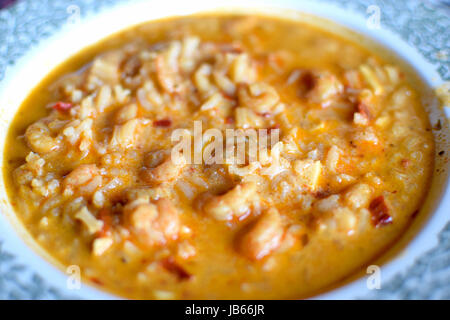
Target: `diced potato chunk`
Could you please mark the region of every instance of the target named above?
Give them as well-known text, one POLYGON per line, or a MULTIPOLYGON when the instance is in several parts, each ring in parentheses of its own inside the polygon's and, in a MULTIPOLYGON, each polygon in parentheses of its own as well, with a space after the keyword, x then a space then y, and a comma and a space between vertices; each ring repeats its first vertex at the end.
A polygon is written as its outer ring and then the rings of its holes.
POLYGON ((322 165, 320 161, 316 160, 316 161, 308 159, 306 160, 296 160, 294 164, 294 169, 303 185, 308 187, 310 190, 314 191, 318 188, 322 171, 322 165))
POLYGON ((367 126, 369 122, 367 118, 362 114, 358 112, 357 111, 354 115, 354 119, 353 120, 356 125, 365 126, 367 126))
POLYGON ((358 220, 356 214, 351 210, 345 207, 343 207, 336 210, 335 209, 334 215, 337 222, 338 231, 346 233, 347 235, 351 235, 354 232, 357 225, 358 220))
POLYGON ((96 256, 100 256, 104 254, 111 246, 113 243, 113 239, 109 237, 99 237, 101 238, 97 238, 93 241, 92 250, 93 254, 96 256))
POLYGON ((372 194, 372 189, 369 185, 360 183, 353 186, 346 192, 345 197, 346 200, 349 205, 354 209, 356 209, 367 206, 372 194))

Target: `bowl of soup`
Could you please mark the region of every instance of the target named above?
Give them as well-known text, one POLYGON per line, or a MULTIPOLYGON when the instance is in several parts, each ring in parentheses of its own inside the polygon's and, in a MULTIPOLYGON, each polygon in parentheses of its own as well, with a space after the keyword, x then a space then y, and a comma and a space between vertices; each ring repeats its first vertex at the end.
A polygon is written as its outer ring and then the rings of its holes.
POLYGON ((364 297, 397 272, 406 270, 416 258, 436 244, 438 233, 448 221, 445 212, 448 201, 448 123, 443 107, 449 88, 442 85, 445 75, 439 74, 419 52, 402 53, 406 41, 395 43, 388 31, 355 19, 345 24, 346 9, 333 10, 334 6, 284 1, 268 4, 263 1, 220 8, 197 1, 190 8, 163 6, 155 9, 152 1, 122 4, 80 19, 30 50, 6 76, 1 93, 2 178, 0 184, 1 208, 5 222, 5 253, 16 248, 19 261, 59 290, 61 297, 156 299, 254 299, 349 298, 364 297), (433 90, 440 85, 439 100, 433 90))

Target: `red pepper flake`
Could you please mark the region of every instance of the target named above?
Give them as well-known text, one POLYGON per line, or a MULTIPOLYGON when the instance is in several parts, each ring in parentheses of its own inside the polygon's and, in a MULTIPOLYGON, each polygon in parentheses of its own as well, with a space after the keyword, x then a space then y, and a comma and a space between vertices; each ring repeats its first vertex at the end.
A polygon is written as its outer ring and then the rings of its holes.
POLYGON ((97 278, 94 278, 94 277, 90 279, 92 282, 98 285, 103 286, 104 284, 102 281, 97 278))
POLYGON ((72 103, 60 102, 62 101, 58 102, 51 107, 54 109, 63 112, 68 110, 72 108, 73 106, 73 104, 72 103))
POLYGON ((314 75, 311 71, 307 70, 298 70, 300 73, 299 77, 296 83, 297 83, 297 94, 302 98, 306 97, 308 93, 312 90, 313 90, 317 83, 316 77, 314 75))
POLYGON ((193 276, 190 274, 181 266, 171 257, 170 257, 163 260, 162 260, 161 264, 163 267, 165 269, 176 276, 180 280, 187 280, 189 279, 193 276))
POLYGON ((410 160, 408 159, 402 159, 401 162, 401 164, 405 169, 409 167, 410 163, 410 160))
POLYGON ((265 113, 259 113, 260 116, 264 118, 269 118, 273 115, 272 114, 268 112, 263 112, 265 113))
POLYGON ((153 125, 156 127, 164 127, 166 128, 171 126, 172 125, 172 121, 169 119, 160 119, 162 120, 158 120, 154 121, 153 125))
POLYGON ((328 191, 325 190, 321 191, 317 191, 313 193, 313 195, 314 197, 319 199, 323 199, 327 197, 332 194, 328 191))
POLYGON ((235 120, 234 119, 233 117, 229 116, 230 117, 226 117, 225 122, 227 124, 233 124, 235 120))
POLYGON ((380 196, 374 199, 371 201, 369 208, 371 215, 371 221, 374 226, 378 228, 379 227, 387 225, 392 223, 392 218, 389 214, 389 209, 385 201, 384 196, 380 196))
POLYGON ((305 71, 300 79, 302 83, 307 92, 308 92, 313 89, 316 85, 316 79, 313 74, 313 73, 309 71, 305 71))

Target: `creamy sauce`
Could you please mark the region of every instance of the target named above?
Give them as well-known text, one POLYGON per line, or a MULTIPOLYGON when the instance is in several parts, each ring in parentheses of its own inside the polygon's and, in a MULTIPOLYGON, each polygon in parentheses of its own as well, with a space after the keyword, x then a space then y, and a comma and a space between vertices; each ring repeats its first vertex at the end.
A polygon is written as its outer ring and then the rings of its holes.
POLYGON ((85 280, 128 298, 181 298, 185 299, 250 298, 274 299, 308 297, 350 275, 381 253, 402 234, 417 212, 426 194, 433 168, 434 144, 430 125, 419 95, 408 80, 403 70, 357 44, 306 24, 273 18, 213 15, 171 19, 147 23, 113 36, 69 59, 42 81, 23 103, 11 125, 4 157, 6 182, 11 202, 27 229, 42 247, 65 265, 79 265, 85 280), (191 128, 193 120, 201 120, 205 128, 235 128, 241 122, 248 127, 280 129, 283 148, 281 155, 289 163, 284 173, 267 177, 260 172, 237 175, 226 165, 187 165, 173 178, 155 182, 153 167, 145 160, 157 150, 170 150, 170 134, 174 128, 191 128), (226 94, 212 77, 212 93, 220 87, 222 100, 231 105, 219 110, 202 112, 201 107, 211 96, 195 79, 195 72, 205 63, 216 69, 229 53, 237 57, 247 53, 251 62, 242 80, 230 70, 228 75, 235 88, 226 94), (196 50, 203 58, 192 58, 192 65, 181 76, 194 90, 185 95, 164 86, 154 55, 164 54, 187 37, 196 37, 201 44, 196 50), (162 228, 162 241, 135 224, 140 209, 162 216, 174 209, 179 230, 174 235, 162 228), (244 202, 245 214, 229 205, 232 217, 226 221, 217 217, 215 203, 202 200, 205 195, 223 204, 223 197, 237 187, 241 197, 250 183, 256 183, 257 193, 244 202), (277 110, 275 104, 266 111, 259 103, 244 105, 243 95, 266 88, 251 86, 262 82, 274 89, 284 109, 277 110), (151 110, 138 98, 138 92, 150 77, 155 82, 157 93, 173 99, 157 108, 153 99, 151 110), (146 119, 126 145, 111 142, 117 129, 117 140, 121 137, 123 125, 135 119, 146 119), (117 68, 120 77, 114 80, 88 80, 98 75, 98 61, 117 68), (34 139, 28 127, 37 121, 51 132, 49 147, 42 138, 34 139), (92 119, 92 137, 82 130, 79 140, 68 134, 78 128, 72 121, 92 119), (78 215, 83 205, 101 225, 95 233, 78 215), (95 193, 116 179, 122 181, 104 192, 105 201, 95 200, 95 193), (83 165, 96 165, 88 181, 79 182, 83 165), (110 245, 95 254, 94 241, 100 238, 112 239, 110 245), (83 101, 93 96, 93 112, 81 117, 83 101), (146 188, 144 207, 132 203, 140 198, 130 191, 146 188), (98 97, 112 88, 110 103, 103 109, 98 97), (66 192, 69 174, 74 172, 76 187, 66 192), (114 89, 117 84, 129 93, 123 100, 114 89), (242 120, 236 107, 252 115, 242 120), (161 198, 170 200, 170 209, 158 202, 161 198), (173 97, 179 95, 182 107, 176 107, 173 97), (269 229, 275 228, 269 235, 257 236, 269 229))

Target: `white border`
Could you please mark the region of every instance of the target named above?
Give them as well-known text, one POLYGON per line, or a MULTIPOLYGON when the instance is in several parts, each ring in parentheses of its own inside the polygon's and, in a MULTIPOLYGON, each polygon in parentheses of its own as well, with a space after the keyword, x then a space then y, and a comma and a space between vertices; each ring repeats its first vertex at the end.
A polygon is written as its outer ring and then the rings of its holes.
MULTIPOLYGON (((0 84, 0 142, 1 140, 0 153, 3 154, 3 143, 7 127, 17 108, 32 88, 51 70, 81 48, 94 43, 108 35, 134 24, 167 16, 182 15, 217 9, 217 5, 210 1, 197 0, 185 1, 147 1, 141 0, 132 3, 122 4, 85 18, 75 25, 67 25, 60 31, 31 50, 13 67, 7 69, 5 78, 0 84)), ((272 9, 263 10, 267 8, 294 9, 329 19, 371 37, 398 54, 415 67, 419 74, 433 87, 442 83, 440 77, 434 70, 434 66, 427 62, 416 49, 411 47, 396 35, 386 30, 369 30, 363 17, 332 4, 306 2, 291 0, 272 1, 268 0, 250 0, 243 3, 238 0, 227 0, 227 7, 244 8, 271 13, 272 9)), ((0 237, 4 241, 4 249, 14 253, 19 261, 28 266, 44 278, 48 284, 61 290, 61 292, 89 299, 107 299, 116 297, 84 284, 80 291, 67 291, 66 286, 66 276, 44 260, 27 246, 10 224, 3 213, 0 217, 0 237)), ((383 278, 388 279, 412 264, 417 257, 437 244, 437 236, 449 218, 447 210, 450 206, 450 189, 446 188, 444 197, 438 208, 417 236, 412 240, 404 254, 383 266, 383 278)), ((349 284, 317 297, 319 299, 350 299, 367 295, 369 292, 366 287, 365 279, 359 279, 349 284)), ((4 197, 3 178, 0 173, 0 200, 4 197)), ((11 212, 8 204, 0 201, 0 207, 4 211, 11 212)))

